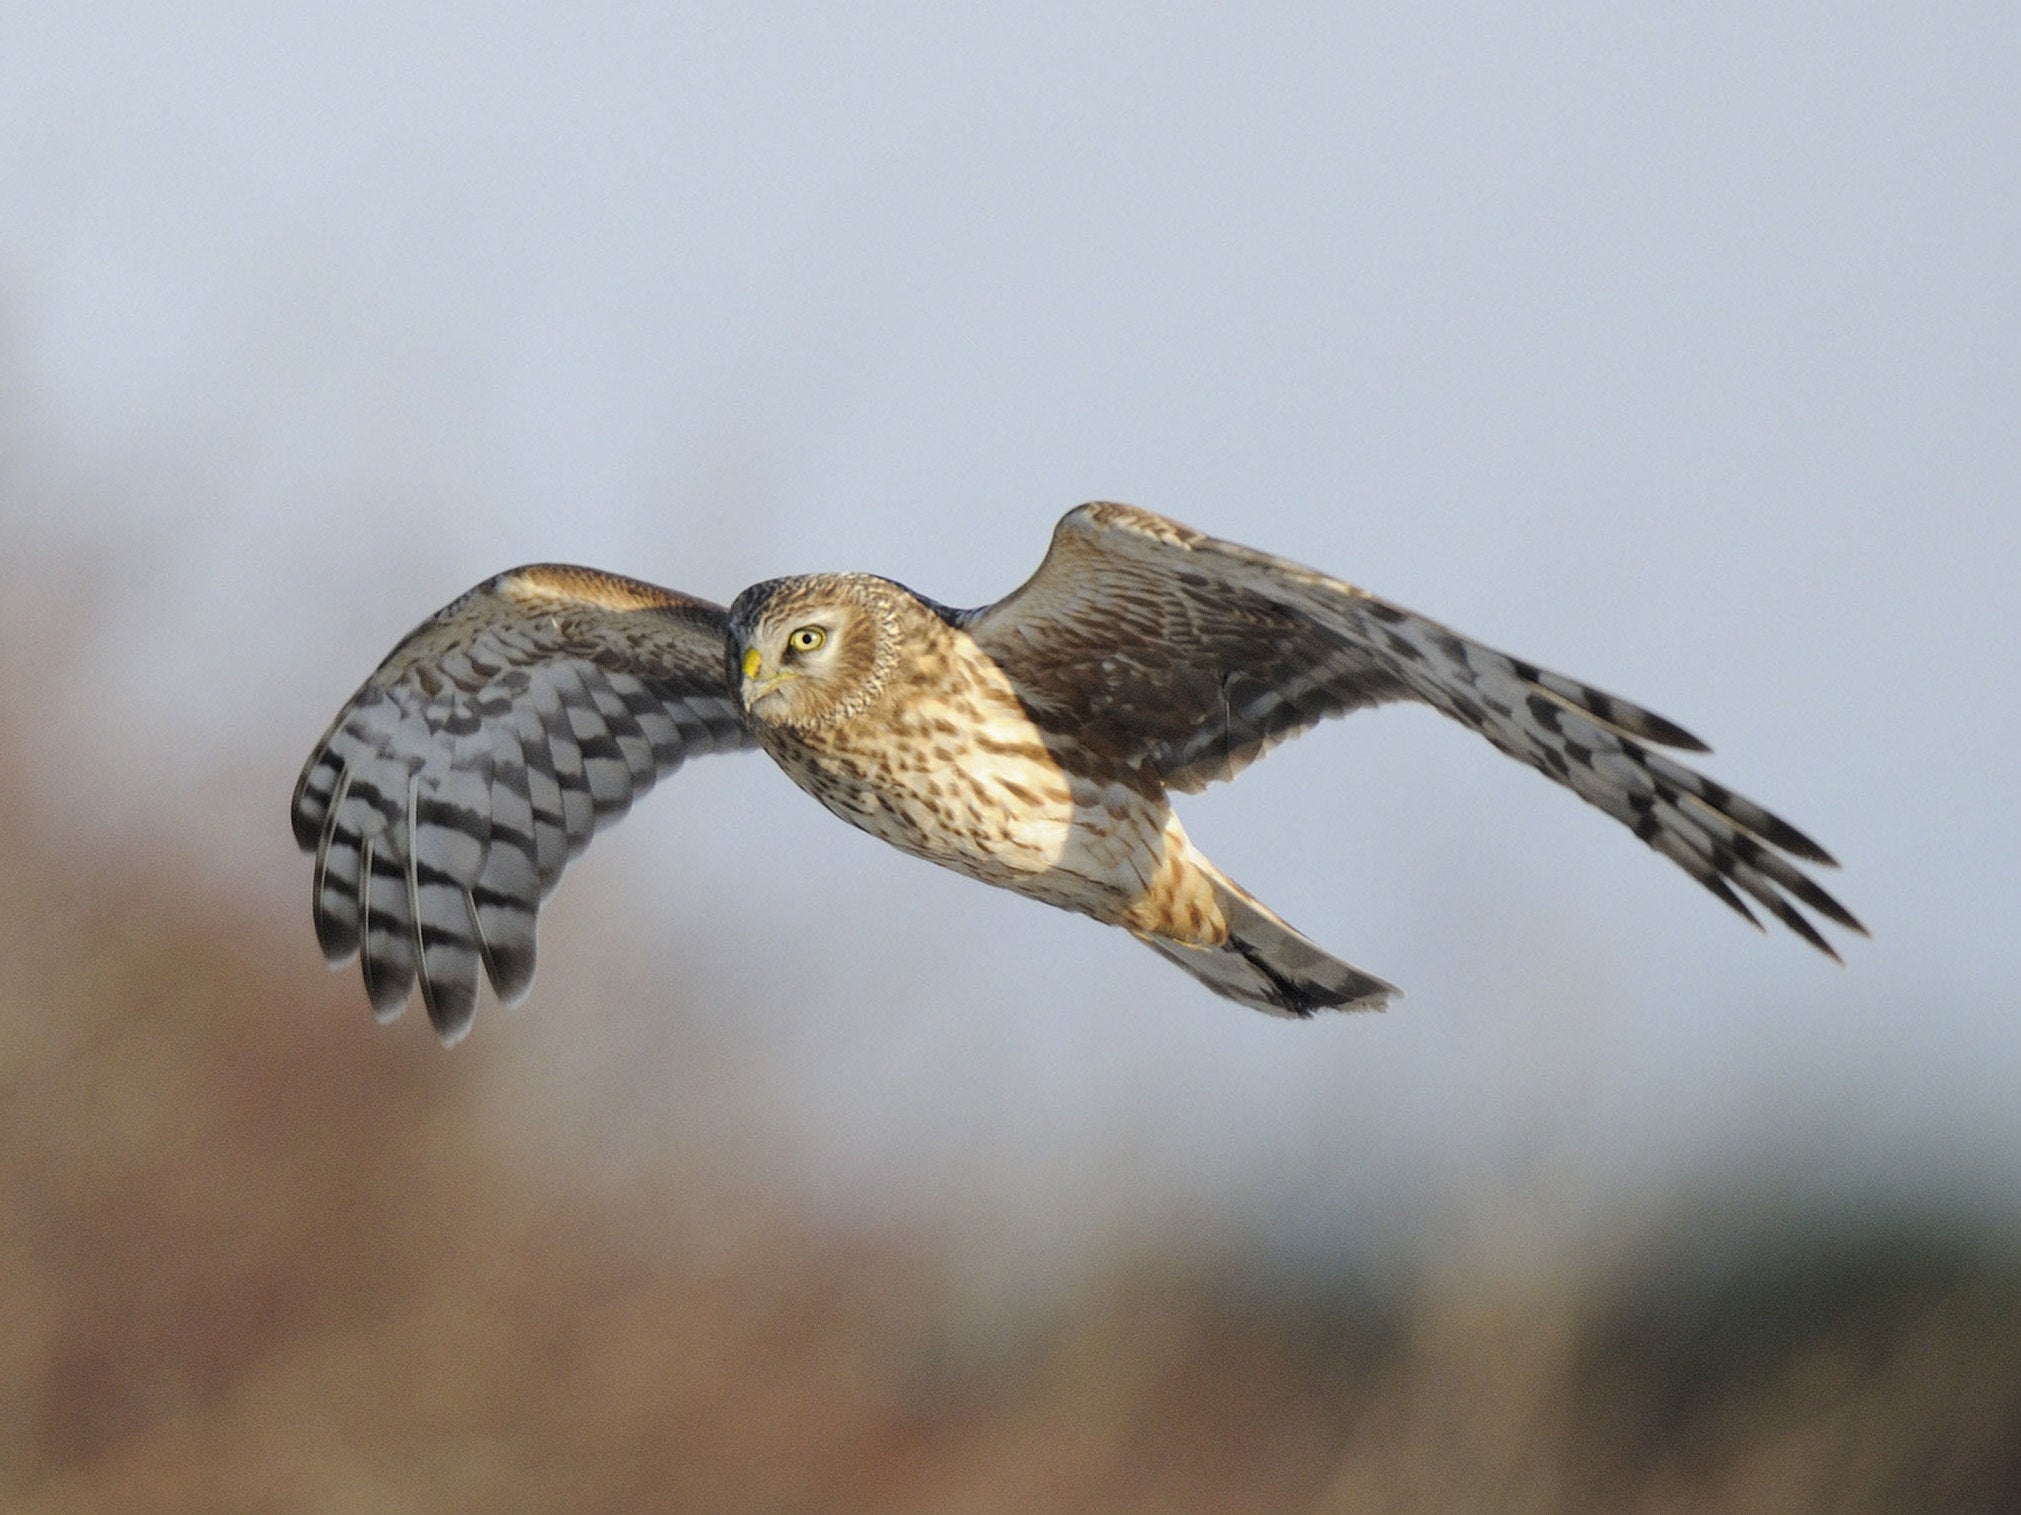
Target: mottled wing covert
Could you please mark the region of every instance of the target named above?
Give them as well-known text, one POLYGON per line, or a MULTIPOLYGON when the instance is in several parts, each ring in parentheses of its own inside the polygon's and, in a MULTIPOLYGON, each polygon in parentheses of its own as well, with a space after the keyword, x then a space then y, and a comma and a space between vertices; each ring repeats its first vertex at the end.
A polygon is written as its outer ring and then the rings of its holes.
POLYGON ((470 1024, 481 968, 503 1002, 524 996, 534 971, 536 911, 569 861, 657 780, 693 755, 752 745, 739 708, 727 685, 725 611, 716 605, 625 578, 563 565, 534 565, 497 575, 451 603, 404 639, 341 712, 303 768, 292 802, 295 839, 316 858, 312 902, 319 942, 333 966, 360 954, 367 993, 380 1019, 396 1016, 419 978, 431 1022, 446 1042, 459 1038, 470 1024))
POLYGON ((960 623, 1008 674, 1035 715, 1117 761, 1148 766, 1171 788, 1189 792, 1234 775, 1273 746, 1328 717, 1395 699, 1422 701, 1479 732, 1499 749, 1545 773, 1622 822, 1752 922, 1737 888, 1822 951, 1837 956, 1792 900, 1853 931, 1864 931, 1853 916, 1789 859, 1833 865, 1823 848, 1772 813, 1653 749, 1709 750, 1676 724, 1625 700, 1474 642, 1435 622, 1298 564, 1208 536, 1133 506, 1095 502, 1072 511, 1058 524, 1048 555, 1031 579, 1001 602, 960 616, 960 623))

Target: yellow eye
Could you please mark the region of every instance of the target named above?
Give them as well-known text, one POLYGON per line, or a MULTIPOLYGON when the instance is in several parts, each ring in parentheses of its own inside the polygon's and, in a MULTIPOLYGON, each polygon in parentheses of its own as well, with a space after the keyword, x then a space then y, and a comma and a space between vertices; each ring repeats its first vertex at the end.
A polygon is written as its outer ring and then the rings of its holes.
POLYGON ((787 646, 792 651, 800 653, 812 652, 822 647, 827 639, 827 634, 823 628, 809 625, 798 628, 791 632, 787 639, 787 646))

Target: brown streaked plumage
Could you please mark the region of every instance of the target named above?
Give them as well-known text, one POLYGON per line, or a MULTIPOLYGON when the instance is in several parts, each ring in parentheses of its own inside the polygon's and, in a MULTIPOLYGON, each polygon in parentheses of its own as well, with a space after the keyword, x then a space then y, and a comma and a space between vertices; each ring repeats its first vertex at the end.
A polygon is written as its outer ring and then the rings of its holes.
POLYGON ((416 628, 351 699, 309 759, 293 795, 294 834, 316 861, 312 890, 318 938, 333 965, 361 956, 367 993, 382 1018, 398 1013, 418 979, 432 1023, 447 1042, 468 1029, 482 974, 508 1003, 531 985, 537 906, 592 835, 690 754, 758 745, 833 813, 905 851, 991 884, 1125 928, 1219 994, 1279 1014, 1380 1006, 1395 990, 1318 948, 1226 877, 1192 846, 1166 797, 1233 776, 1271 747, 1327 717, 1394 699, 1425 701, 1615 817, 1752 922, 1749 899, 1835 958, 1800 905, 1855 933, 1865 928, 1797 864, 1833 865, 1821 847, 1786 822, 1656 749, 1707 750, 1680 727, 1624 700, 1493 650, 1336 579, 1127 506, 1096 502, 1064 516, 1036 574, 1001 602, 954 612, 885 579, 850 573, 771 580, 744 591, 728 609, 629 579, 556 564, 521 568, 486 581, 416 628))

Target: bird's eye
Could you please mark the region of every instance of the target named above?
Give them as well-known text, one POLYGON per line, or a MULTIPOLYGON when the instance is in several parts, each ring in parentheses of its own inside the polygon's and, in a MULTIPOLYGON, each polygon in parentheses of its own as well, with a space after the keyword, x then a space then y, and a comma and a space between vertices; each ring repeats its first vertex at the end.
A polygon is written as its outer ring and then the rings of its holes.
POLYGON ((791 632, 787 639, 787 645, 790 650, 800 653, 812 652, 822 647, 827 639, 827 633, 823 628, 809 625, 798 628, 791 632))

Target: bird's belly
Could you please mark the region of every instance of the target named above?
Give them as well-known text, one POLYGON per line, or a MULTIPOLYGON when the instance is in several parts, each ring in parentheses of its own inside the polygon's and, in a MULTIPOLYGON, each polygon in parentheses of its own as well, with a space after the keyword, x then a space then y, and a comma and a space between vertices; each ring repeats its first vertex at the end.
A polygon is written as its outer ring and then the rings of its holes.
POLYGON ((999 740, 984 731, 981 740, 900 744, 877 753, 801 752, 779 759, 793 779, 841 818, 901 850, 981 881, 1098 918, 1113 918, 1141 893, 1158 862, 1166 808, 1123 786, 1092 780, 1064 771, 1032 733, 1030 742, 999 740))

